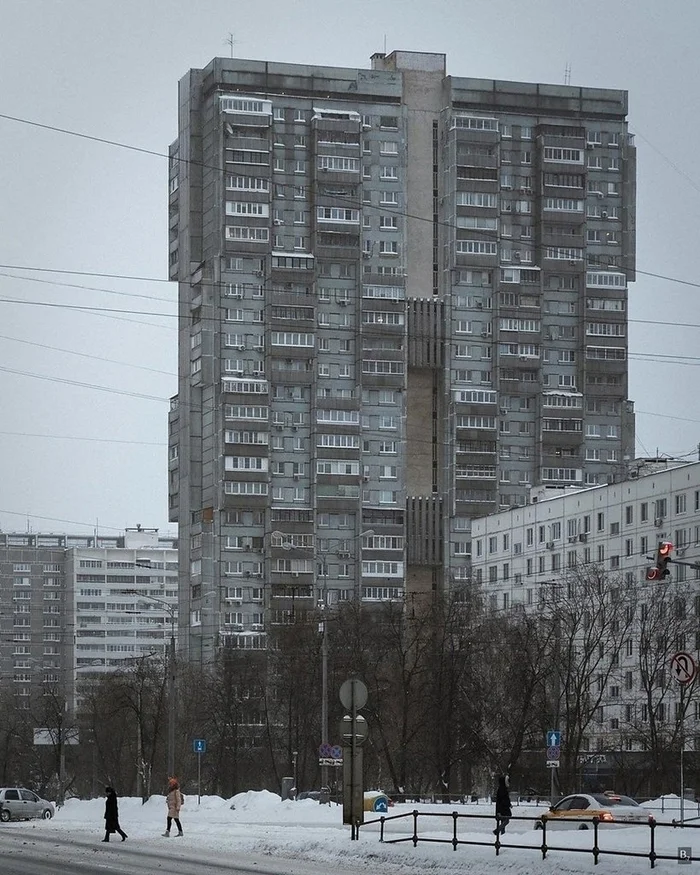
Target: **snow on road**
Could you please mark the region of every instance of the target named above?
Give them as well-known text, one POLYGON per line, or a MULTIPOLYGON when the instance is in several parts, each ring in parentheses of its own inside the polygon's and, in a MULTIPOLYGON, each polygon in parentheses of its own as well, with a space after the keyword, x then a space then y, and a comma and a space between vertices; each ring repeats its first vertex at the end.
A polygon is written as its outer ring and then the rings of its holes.
MULTIPOLYGON (((390 875, 410 873, 506 873, 510 875, 530 875, 535 872, 577 875, 594 871, 603 875, 639 875, 651 868, 647 857, 601 856, 596 867, 590 850, 593 844, 593 831, 548 830, 548 857, 543 861, 539 848, 542 833, 534 830, 534 819, 546 809, 524 804, 516 807, 498 857, 495 852, 493 805, 484 803, 438 805, 424 804, 400 804, 389 809, 388 816, 414 811, 444 815, 456 811, 473 817, 458 819, 458 838, 481 844, 459 845, 455 851, 449 843, 380 843, 378 825, 364 825, 358 841, 351 841, 349 827, 343 826, 341 806, 322 806, 314 801, 281 801, 279 796, 265 791, 249 791, 225 801, 219 797, 188 795, 181 815, 185 837, 163 837, 166 809, 164 796, 153 796, 144 804, 137 798, 119 799, 121 827, 128 833, 128 848, 177 855, 243 860, 265 859, 284 868, 284 861, 303 861, 305 872, 352 871, 390 875), (556 851, 557 847, 581 848, 580 852, 556 851), (517 849, 507 844, 525 845, 517 849)), ((29 828, 37 839, 53 838, 85 845, 98 844, 103 836, 104 799, 84 801, 72 799, 50 821, 0 824, 0 837, 9 841, 14 830, 19 841, 29 828)), ((697 818, 686 828, 656 827, 656 853, 673 855, 673 860, 656 862, 655 873, 677 872, 678 847, 687 847, 700 858, 700 812, 696 805, 685 805, 685 816, 697 818)), ((650 834, 648 827, 600 828, 599 848, 648 854, 650 834)), ((452 838, 453 817, 419 818, 419 835, 446 839, 452 838)), ((654 802, 647 804, 661 823, 669 823, 679 815, 677 797, 668 797, 654 802)), ((412 835, 412 817, 387 822, 387 838, 412 835)), ((101 848, 116 855, 122 845, 117 835, 101 848)), ((380 815, 365 813, 366 822, 380 815)))

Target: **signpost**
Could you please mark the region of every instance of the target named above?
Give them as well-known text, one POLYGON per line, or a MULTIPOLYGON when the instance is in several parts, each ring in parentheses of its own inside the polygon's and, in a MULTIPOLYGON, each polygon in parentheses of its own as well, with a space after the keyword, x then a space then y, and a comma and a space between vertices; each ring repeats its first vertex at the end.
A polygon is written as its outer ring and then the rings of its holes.
POLYGON ((367 703, 368 693, 366 685, 358 678, 351 678, 342 683, 339 694, 341 702, 351 713, 343 717, 340 728, 343 745, 349 749, 349 757, 343 757, 343 823, 351 824, 351 840, 358 839, 358 827, 364 817, 364 804, 362 754, 361 745, 368 736, 368 727, 365 718, 356 712, 367 703))
MULTIPOLYGON (((683 686, 689 684, 695 679, 697 672, 697 667, 691 654, 681 651, 674 654, 671 660, 671 670, 678 683, 683 686)), ((685 712, 683 709, 681 720, 681 741, 680 764, 680 821, 682 826, 684 819, 684 799, 685 793, 684 758, 685 736, 684 730, 685 712)), ((681 705, 682 703, 682 693, 681 695, 681 705)))
POLYGON ((549 730, 546 734, 546 767, 550 769, 550 803, 553 804, 554 796, 554 779, 555 769, 559 768, 560 764, 561 742, 561 730, 549 730))
POLYGON ((201 755, 206 752, 206 739, 193 739, 193 751, 197 754, 198 766, 198 805, 201 804, 201 755))

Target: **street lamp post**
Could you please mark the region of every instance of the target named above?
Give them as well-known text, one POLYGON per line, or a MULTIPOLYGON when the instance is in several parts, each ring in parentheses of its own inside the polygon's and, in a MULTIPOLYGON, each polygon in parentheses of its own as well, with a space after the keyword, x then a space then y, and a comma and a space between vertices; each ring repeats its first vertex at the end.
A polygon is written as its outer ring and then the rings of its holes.
MULTIPOLYGON (((328 693, 328 620, 327 616, 328 604, 328 568, 327 557, 330 551, 312 547, 314 558, 320 557, 322 584, 318 601, 320 613, 319 631, 321 635, 321 748, 329 743, 329 721, 328 714, 329 710, 328 693)), ((281 539, 281 547, 286 550, 293 550, 294 544, 289 541, 289 536, 279 531, 274 531, 271 536, 281 539)), ((329 788, 328 773, 328 765, 321 765, 321 782, 322 788, 329 788)), ((356 541, 374 535, 374 530, 366 530, 348 540, 356 541)), ((299 549, 308 549, 303 546, 299 549)), ((335 540, 344 541, 340 538, 335 540)))
POLYGON ((170 603, 155 596, 134 591, 130 592, 139 598, 161 606, 167 611, 170 623, 170 638, 168 652, 168 722, 167 745, 167 767, 168 777, 174 776, 175 770, 175 733, 176 711, 176 656, 175 633, 175 617, 176 605, 170 603))
MULTIPOLYGON (((321 660, 322 664, 321 693, 321 743, 322 747, 328 744, 329 740, 328 715, 328 662, 327 605, 327 564, 325 554, 322 558, 322 568, 323 586, 320 604, 321 614, 320 626, 321 636, 321 660)), ((328 776, 328 766, 324 764, 321 768, 321 783, 323 789, 329 787, 328 776)))
POLYGON ((175 772, 175 729, 176 707, 175 697, 176 693, 176 677, 174 615, 174 610, 171 606, 170 614, 171 632, 169 650, 169 671, 168 694, 169 700, 168 723, 168 736, 167 767, 168 777, 174 776, 175 772))

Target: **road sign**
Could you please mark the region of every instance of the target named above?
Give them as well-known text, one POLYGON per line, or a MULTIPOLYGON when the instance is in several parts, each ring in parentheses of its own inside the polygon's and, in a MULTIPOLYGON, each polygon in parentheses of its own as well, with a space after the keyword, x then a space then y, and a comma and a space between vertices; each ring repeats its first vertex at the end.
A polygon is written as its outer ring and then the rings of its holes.
POLYGON ((547 747, 559 747, 561 743, 561 730, 549 730, 546 735, 547 743, 547 747))
POLYGON ((331 756, 332 749, 330 743, 324 742, 319 747, 319 756, 323 758, 327 758, 331 756))
POLYGON ((193 739, 193 751, 198 754, 202 754, 206 752, 206 739, 193 739))
POLYGON ((340 725, 340 731, 344 743, 348 745, 352 744, 353 736, 356 744, 361 744, 367 738, 368 732, 368 725, 366 719, 361 715, 355 716, 354 724, 351 715, 345 715, 342 719, 340 725))
POLYGON ((343 757, 319 757, 319 766, 324 766, 339 767, 343 766, 343 757))
POLYGON ((678 652, 672 657, 671 664, 672 672, 677 681, 681 684, 686 684, 692 681, 696 672, 696 666, 693 658, 689 653, 683 652, 678 652))
POLYGON ((342 747, 339 745, 333 745, 331 748, 330 756, 335 759, 342 759, 342 747))
POLYGON ((560 746, 552 746, 547 748, 546 759, 549 761, 560 760, 560 753, 561 749, 560 746))
POLYGON ((546 767, 549 768, 559 768, 560 764, 559 760, 548 760, 546 763, 546 767))
POLYGON ((342 683, 339 693, 340 701, 344 707, 351 710, 354 706, 355 710, 363 708, 366 703, 368 698, 368 691, 366 685, 360 680, 356 678, 351 678, 342 683))

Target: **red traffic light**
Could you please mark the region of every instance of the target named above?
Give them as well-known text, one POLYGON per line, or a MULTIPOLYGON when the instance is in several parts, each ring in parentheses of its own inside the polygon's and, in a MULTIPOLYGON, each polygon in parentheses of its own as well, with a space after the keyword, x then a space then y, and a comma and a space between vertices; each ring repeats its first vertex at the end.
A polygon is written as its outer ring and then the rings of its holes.
POLYGON ((670 555, 674 548, 673 542, 667 541, 660 541, 658 545, 655 558, 655 565, 648 568, 646 574, 646 579, 651 581, 662 580, 670 576, 669 562, 672 562, 670 555))

